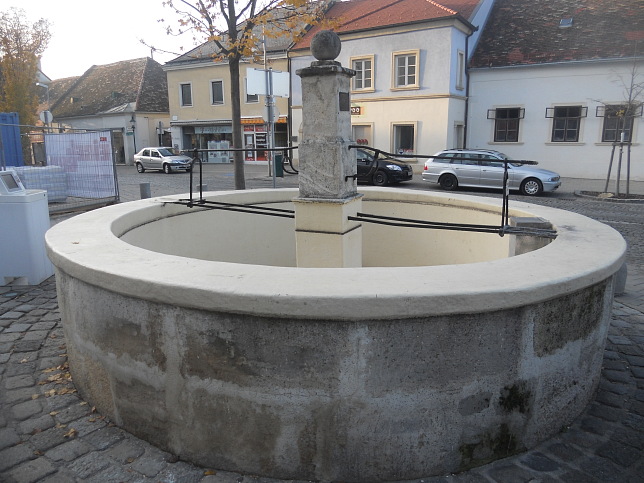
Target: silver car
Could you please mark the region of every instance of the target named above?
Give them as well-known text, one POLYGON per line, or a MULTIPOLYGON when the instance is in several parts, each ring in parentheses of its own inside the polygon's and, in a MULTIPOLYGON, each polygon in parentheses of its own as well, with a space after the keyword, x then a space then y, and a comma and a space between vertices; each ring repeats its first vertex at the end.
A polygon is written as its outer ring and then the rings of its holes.
MULTIPOLYGON (((425 163, 422 179, 429 182, 439 184, 444 190, 453 190, 460 186, 499 189, 503 189, 504 160, 511 160, 508 156, 497 151, 480 149, 467 150, 463 149, 443 150, 425 163)), ((542 193, 556 190, 561 184, 560 175, 554 172, 517 163, 509 162, 508 167, 508 184, 510 189, 519 191, 524 195, 534 196, 542 193)))
POLYGON ((190 173, 192 165, 190 157, 176 154, 170 148, 164 147, 148 147, 143 149, 138 153, 134 155, 134 162, 139 173, 143 173, 146 169, 155 170, 161 170, 168 175, 173 170, 183 170, 190 173))

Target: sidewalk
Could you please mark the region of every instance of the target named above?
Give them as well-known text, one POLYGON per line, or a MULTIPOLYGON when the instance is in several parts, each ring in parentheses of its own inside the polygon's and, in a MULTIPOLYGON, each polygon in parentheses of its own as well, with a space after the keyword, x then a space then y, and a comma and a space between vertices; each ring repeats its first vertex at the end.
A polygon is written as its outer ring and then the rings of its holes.
MULTIPOLYGON (((32 483, 99 482, 128 482, 277 483, 277 480, 196 467, 160 450, 120 429, 92 409, 76 392, 66 364, 65 344, 55 290, 55 281, 53 277, 37 286, 0 286, 0 482, 32 483)), ((560 433, 531 450, 460 474, 414 480, 420 483, 533 482, 600 482, 641 483, 644 479, 644 269, 630 266, 624 295, 616 297, 605 353, 601 380, 595 399, 577 419, 560 433)), ((270 188, 273 180, 258 172, 251 184, 270 188)), ((137 200, 136 177, 130 187, 123 190, 137 200)), ((587 180, 565 180, 567 186, 582 185, 587 189, 587 180)), ((280 181, 291 185, 295 176, 280 181)), ((223 182, 229 177, 222 171, 219 179, 223 182)), ((644 183, 637 183, 638 188, 644 193, 644 183)))

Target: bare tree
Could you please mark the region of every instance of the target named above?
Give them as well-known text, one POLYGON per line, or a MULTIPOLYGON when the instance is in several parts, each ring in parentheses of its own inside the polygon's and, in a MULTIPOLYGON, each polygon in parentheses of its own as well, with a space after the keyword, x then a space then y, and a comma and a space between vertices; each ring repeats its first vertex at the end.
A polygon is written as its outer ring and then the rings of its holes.
POLYGON ((615 133, 604 191, 607 192, 615 155, 616 147, 619 146, 616 187, 616 195, 620 197, 620 182, 624 145, 627 149, 626 176, 626 196, 630 196, 630 180, 632 133, 635 117, 641 117, 644 106, 644 83, 638 70, 637 60, 635 60, 626 80, 623 76, 619 78, 623 88, 625 103, 616 106, 603 103, 603 116, 612 122, 615 133))
MULTIPOLYGON (((173 36, 191 32, 195 43, 212 41, 217 47, 217 52, 213 56, 213 60, 228 63, 231 80, 230 96, 232 112, 233 145, 237 148, 242 148, 240 73, 240 62, 245 59, 254 58, 257 54, 263 35, 269 37, 288 36, 294 41, 305 33, 308 27, 319 22, 326 6, 327 1, 297 0, 164 0, 163 5, 173 9, 179 16, 178 27, 167 26, 167 33, 173 36)), ((243 152, 234 151, 235 189, 245 189, 243 152)))

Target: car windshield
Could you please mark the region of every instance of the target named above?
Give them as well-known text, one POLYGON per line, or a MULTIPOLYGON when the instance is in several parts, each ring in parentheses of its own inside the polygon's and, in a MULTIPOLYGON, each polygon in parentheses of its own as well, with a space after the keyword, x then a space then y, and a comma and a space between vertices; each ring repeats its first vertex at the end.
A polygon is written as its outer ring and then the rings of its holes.
POLYGON ((170 150, 168 149, 158 149, 159 153, 163 156, 175 156, 176 154, 170 150))

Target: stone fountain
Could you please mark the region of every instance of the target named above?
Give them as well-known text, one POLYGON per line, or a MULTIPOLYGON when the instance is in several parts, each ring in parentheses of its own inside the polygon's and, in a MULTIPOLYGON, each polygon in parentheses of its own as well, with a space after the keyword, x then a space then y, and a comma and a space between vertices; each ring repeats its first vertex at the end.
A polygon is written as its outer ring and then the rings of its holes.
POLYGON ((497 200, 443 193, 379 188, 356 189, 354 155, 350 148, 349 80, 352 72, 333 61, 340 45, 331 34, 323 34, 315 63, 301 71, 305 122, 301 153, 300 189, 206 193, 210 201, 295 210, 295 219, 184 206, 178 201, 186 195, 141 200, 92 211, 58 224, 47 233, 48 253, 54 265, 71 373, 81 395, 120 427, 188 461, 207 467, 275 478, 366 482, 409 479, 456 472, 535 446, 572 421, 590 401, 598 383, 612 303, 614 276, 624 261, 625 243, 617 231, 583 216, 524 203, 513 203, 509 216, 546 219, 558 234, 549 244, 530 237, 392 227, 348 220, 361 210, 373 214, 414 219, 489 224, 501 216, 497 200))

